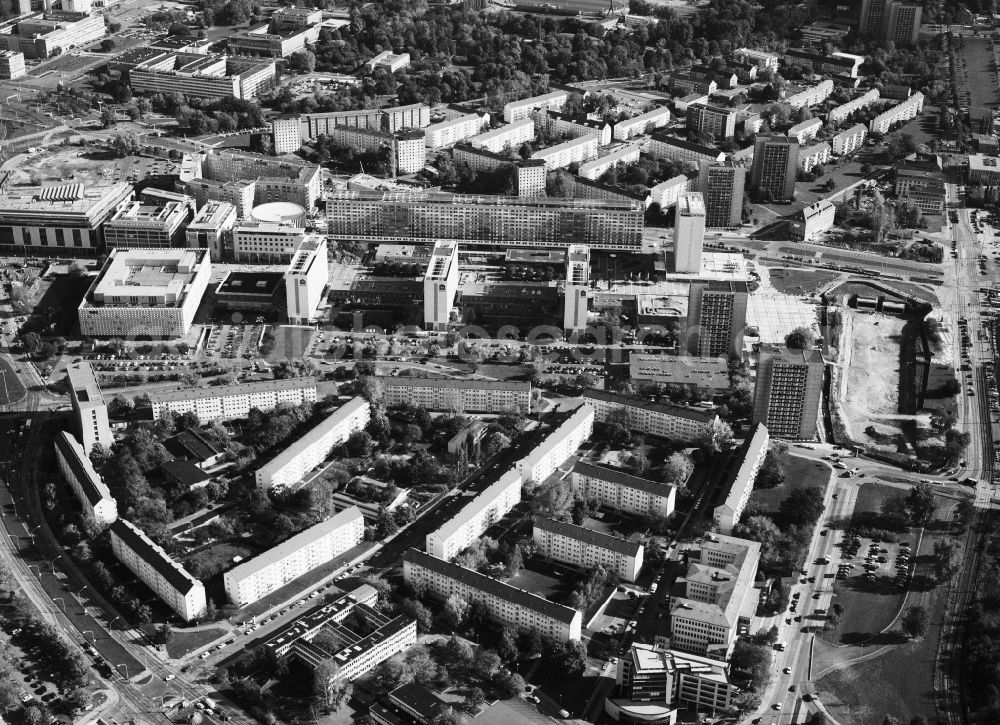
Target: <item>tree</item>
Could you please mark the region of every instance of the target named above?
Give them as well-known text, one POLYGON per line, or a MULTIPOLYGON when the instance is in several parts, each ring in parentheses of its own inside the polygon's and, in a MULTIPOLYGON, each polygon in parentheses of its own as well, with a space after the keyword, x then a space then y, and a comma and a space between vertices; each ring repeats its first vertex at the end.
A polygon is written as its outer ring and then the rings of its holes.
POLYGON ((361 458, 367 458, 372 455, 373 445, 373 439, 371 434, 364 430, 359 430, 352 433, 347 440, 345 444, 348 452, 352 457, 361 458))
POLYGON ((788 445, 782 441, 776 441, 768 451, 762 464, 754 484, 755 488, 767 489, 781 485, 785 480, 785 468, 788 457, 788 445))
POLYGON ((384 506, 380 506, 378 510, 375 522, 375 529, 377 538, 383 539, 394 534, 398 531, 399 527, 394 516, 384 506))
POLYGON ((517 697, 524 692, 526 685, 522 676, 508 671, 504 671, 499 674, 495 681, 498 688, 502 696, 509 698, 517 697))
POLYGON ((497 653, 491 650, 481 648, 476 652, 473 666, 476 673, 481 679, 489 681, 493 678, 500 669, 502 664, 500 657, 497 653))
POLYGON ((935 495, 930 485, 921 482, 911 490, 906 499, 906 506, 910 516, 910 521, 915 525, 924 526, 932 520, 936 512, 935 495))
POLYGON ((519 573, 523 566, 523 556, 521 550, 520 544, 515 544, 512 550, 506 566, 506 572, 508 577, 514 577, 519 573))
POLYGON ((583 674, 586 667, 586 660, 587 656, 586 647, 581 641, 572 640, 563 644, 560 651, 557 654, 555 664, 560 670, 564 674, 568 677, 577 677, 583 674))
POLYGON ((317 705, 322 709, 336 712, 342 703, 349 699, 353 693, 353 685, 339 677, 339 667, 337 663, 329 659, 319 663, 314 670, 313 689, 314 698, 317 705))
POLYGON ((20 336, 18 339, 22 348, 30 354, 35 354, 42 348, 42 339, 36 332, 29 332, 20 336))
POLYGON ((171 641, 174 635, 173 628, 168 624, 164 623, 156 627, 154 637, 154 641, 160 644, 166 645, 171 641))
POLYGON ((485 694, 481 688, 477 687, 471 688, 466 696, 462 706, 465 711, 473 715, 477 713, 486 702, 485 694))
POLYGON ((509 627, 504 627, 501 631, 500 638, 497 647, 497 653, 504 662, 510 662, 516 659, 518 655, 517 636, 515 632, 509 627))
POLYGON ((115 114, 112 108, 106 106, 101 109, 100 118, 101 127, 106 129, 115 124, 115 114))
POLYGON ((813 334, 809 328, 803 327, 797 327, 785 337, 785 345, 790 349, 804 350, 809 349, 815 346, 815 339, 813 334))
POLYGON ((796 489, 780 504, 779 511, 784 520, 789 524, 795 526, 804 526, 814 524, 821 516, 825 508, 822 489, 817 486, 804 489, 796 489))
POLYGON ((664 464, 662 479, 664 483, 677 486, 684 486, 694 469, 694 464, 690 456, 685 453, 679 451, 671 454, 664 464))
POLYGON ((469 602, 455 593, 447 598, 441 613, 443 620, 447 626, 453 629, 458 628, 466 618, 469 610, 469 602))
POLYGON ((380 405, 384 398, 384 389, 381 383, 373 376, 364 376, 358 379, 358 393, 373 405, 380 405))
POLYGON ((728 424, 717 417, 702 433, 696 440, 698 447, 702 449, 706 454, 710 454, 724 452, 732 449, 735 445, 732 429, 728 424))
POLYGON ((928 622, 928 617, 927 610, 921 606, 910 606, 904 613, 901 623, 902 631, 908 636, 913 639, 920 638, 926 633, 928 622))
POLYGON ((453 634, 445 642, 442 648, 441 658, 450 671, 461 677, 471 671, 475 660, 475 655, 472 645, 465 639, 453 634))
POLYGON ((775 523, 768 517, 763 515, 755 515, 743 520, 733 528, 733 536, 759 542, 761 546, 761 561, 766 567, 781 558, 781 545, 783 541, 782 533, 775 523))

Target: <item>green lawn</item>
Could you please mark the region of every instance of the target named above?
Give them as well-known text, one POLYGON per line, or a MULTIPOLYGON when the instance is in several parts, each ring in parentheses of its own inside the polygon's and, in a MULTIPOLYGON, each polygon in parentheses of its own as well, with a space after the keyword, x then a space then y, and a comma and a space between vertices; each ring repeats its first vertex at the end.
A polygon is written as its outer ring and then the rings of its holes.
POLYGON ((800 269, 775 269, 770 272, 771 285, 781 293, 798 295, 811 293, 819 287, 832 281, 839 276, 835 273, 822 270, 800 269))
POLYGON ((883 502, 893 496, 905 494, 903 490, 877 483, 873 481, 865 483, 859 488, 853 511, 852 524, 857 525, 863 522, 867 516, 880 513, 883 502))
POLYGON ((782 485, 768 489, 755 489, 751 495, 750 504, 770 512, 774 512, 778 510, 782 501, 786 499, 793 490, 814 487, 825 488, 828 482, 831 468, 825 463, 789 454, 785 480, 782 485))
POLYGON ((210 643, 229 634, 228 630, 220 628, 189 631, 175 631, 173 636, 166 646, 169 658, 177 659, 210 643))

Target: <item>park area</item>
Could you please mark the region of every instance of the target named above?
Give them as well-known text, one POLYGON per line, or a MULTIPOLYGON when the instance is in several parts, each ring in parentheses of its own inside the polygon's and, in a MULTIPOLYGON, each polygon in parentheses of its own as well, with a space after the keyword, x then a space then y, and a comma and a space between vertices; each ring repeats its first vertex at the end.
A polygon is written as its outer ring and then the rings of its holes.
POLYGON ((785 479, 783 483, 771 488, 755 488, 751 495, 750 506, 773 513, 778 511, 782 502, 795 490, 818 487, 824 490, 830 478, 831 468, 825 463, 789 454, 785 467, 785 479))
POLYGON ((26 391, 15 372, 8 362, 4 359, 0 359, 0 406, 10 405, 18 402, 24 398, 26 391))
POLYGON ((791 295, 807 295, 812 294, 822 287, 830 283, 839 277, 839 273, 822 270, 793 268, 775 268, 768 270, 771 284, 775 289, 784 294, 791 295))

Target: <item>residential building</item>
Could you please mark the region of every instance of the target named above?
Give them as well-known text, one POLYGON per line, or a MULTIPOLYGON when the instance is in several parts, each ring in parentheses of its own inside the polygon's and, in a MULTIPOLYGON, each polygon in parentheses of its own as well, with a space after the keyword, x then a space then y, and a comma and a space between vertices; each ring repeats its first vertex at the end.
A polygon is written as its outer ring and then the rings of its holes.
POLYGON ((769 432, 763 424, 757 423, 742 445, 737 449, 728 453, 712 477, 717 483, 717 490, 725 493, 725 499, 714 508, 713 517, 719 528, 719 532, 725 535, 731 535, 734 526, 739 523, 743 512, 751 496, 756 478, 768 452, 769 432))
POLYGON ((548 636, 558 642, 577 641, 581 639, 582 615, 578 610, 552 602, 539 595, 514 587, 484 575, 411 548, 403 556, 403 580, 412 587, 426 591, 428 595, 442 602, 454 594, 471 604, 482 607, 489 617, 498 623, 520 630, 536 629, 543 637, 548 636))
POLYGON ((517 196, 541 196, 545 195, 546 173, 546 165, 544 161, 531 159, 523 160, 518 157, 512 157, 468 145, 458 144, 453 149, 453 159, 456 164, 466 164, 473 170, 479 172, 483 171, 494 172, 504 168, 512 168, 516 178, 516 187, 515 192, 517 196))
POLYGON ((525 485, 540 484, 560 466, 568 460, 592 433, 594 417, 594 408, 584 403, 577 408, 556 428, 548 433, 544 439, 529 453, 515 464, 516 468, 520 472, 525 485))
POLYGON ((544 161, 548 170, 563 168, 575 163, 582 163, 596 157, 598 153, 599 143, 597 136, 579 136, 547 148, 541 149, 531 154, 530 158, 544 161))
POLYGON ((783 59, 786 64, 793 67, 804 68, 811 73, 834 75, 843 75, 850 78, 856 77, 858 69, 865 59, 859 56, 837 53, 829 55, 822 52, 799 49, 787 49, 783 55, 783 59))
POLYGON ((910 201, 924 214, 943 214, 946 202, 945 179, 938 159, 935 157, 929 161, 923 159, 905 160, 896 165, 894 190, 898 198, 910 201))
POLYGON ((189 492, 206 487, 211 478, 209 474, 192 462, 185 460, 168 460, 160 464, 157 468, 167 486, 171 489, 185 490, 189 492))
POLYGON ((610 124, 602 120, 565 116, 558 112, 549 110, 539 109, 531 113, 536 125, 536 133, 550 137, 573 139, 591 136, 597 138, 599 146, 605 146, 610 144, 612 140, 612 128, 610 124))
MULTIPOLYGON (((192 53, 164 52, 140 63, 128 73, 129 85, 134 93, 180 93, 188 96, 250 100, 273 88, 276 82, 276 66, 274 61, 243 58, 232 56, 215 56, 192 53)), ((103 16, 95 16, 101 20, 103 30, 103 16)))
POLYGON ((140 201, 134 201, 121 207, 115 215, 104 224, 105 245, 108 249, 119 248, 167 248, 182 246, 179 241, 184 238, 186 226, 191 217, 189 206, 176 202, 170 202, 160 205, 145 204, 140 201))
POLYGON ((820 118, 812 118, 792 126, 787 132, 787 137, 796 139, 801 145, 815 137, 824 124, 820 118))
POLYGON ((594 199, 624 202, 638 202, 647 210, 652 202, 650 194, 639 191, 634 191, 624 186, 615 186, 576 176, 567 180, 567 186, 571 191, 572 198, 579 199, 594 199))
POLYGON ((25 75, 26 71, 24 59, 26 59, 23 52, 11 50, 0 51, 0 79, 9 80, 13 80, 25 75))
POLYGON ((747 170, 738 166, 701 162, 697 185, 704 201, 705 215, 705 226, 711 228, 727 228, 740 226, 742 218, 747 170))
POLYGON ((232 254, 232 231, 237 221, 237 209, 232 204, 222 201, 206 201, 185 230, 186 246, 191 249, 208 249, 211 262, 219 261, 232 254))
POLYGON ((590 295, 590 249, 585 245, 571 245, 567 251, 566 262, 563 323, 563 328, 567 335, 586 330, 588 321, 588 302, 590 295))
POLYGON ((66 365, 66 376, 74 422, 74 430, 88 457, 96 444, 106 450, 110 450, 114 440, 109 421, 108 409, 95 374, 89 362, 83 361, 66 365))
POLYGON ((644 547, 640 542, 627 540, 572 524, 536 516, 533 525, 533 539, 536 555, 585 569, 591 569, 599 566, 614 573, 623 581, 634 582, 642 568, 644 547))
POLYGON ((829 141, 822 141, 807 147, 800 147, 798 155, 798 167, 803 171, 807 173, 817 166, 823 165, 829 162, 831 155, 831 147, 829 141))
POLYGON ((817 105, 821 103, 832 94, 834 87, 833 80, 826 79, 814 86, 805 88, 784 98, 784 103, 789 106, 792 110, 797 110, 804 107, 809 107, 817 105))
POLYGON ((618 121, 614 125, 613 136, 616 141, 627 141, 636 136, 651 134, 656 129, 664 127, 670 123, 671 115, 668 107, 657 107, 633 117, 618 121))
POLYGON ((524 143, 535 140, 535 121, 529 116, 515 122, 503 125, 496 128, 471 137, 467 140, 473 147, 499 154, 508 149, 518 150, 524 143))
POLYGON ((508 103, 504 107, 504 121, 509 124, 530 117, 535 109, 561 111, 568 98, 568 93, 564 91, 554 91, 546 94, 508 103))
POLYGON ((674 266, 677 273, 701 274, 702 256, 705 230, 706 214, 704 199, 700 192, 685 192, 678 197, 674 228, 674 266))
POLYGON ((746 313, 749 291, 747 283, 742 281, 713 280, 706 282, 696 281, 691 284, 689 295, 687 321, 685 333, 688 352, 691 356, 715 358, 742 354, 743 346, 743 333, 746 326, 746 313))
POLYGON ((888 17, 888 10, 892 0, 862 0, 860 14, 858 30, 860 35, 867 36, 881 37, 888 17))
MULTIPOLYGON (((329 129, 326 135, 337 145, 357 151, 378 151, 388 148, 392 156, 389 165, 391 174, 411 174, 422 170, 426 162, 425 130, 409 130, 391 133, 375 129, 365 129, 346 126, 336 126, 329 129)), ((433 128, 428 126, 428 132, 433 128)))
POLYGON ((394 133, 406 129, 426 128, 430 123, 430 110, 428 106, 419 103, 380 109, 365 109, 302 115, 302 132, 305 138, 312 140, 323 134, 329 134, 331 129, 343 126, 394 133))
POLYGON ((226 594, 234 605, 242 607, 259 600, 290 582, 331 561, 361 543, 364 537, 364 518, 357 506, 351 506, 328 519, 310 527, 272 548, 226 572, 223 577, 226 594))
POLYGON ((795 439, 811 439, 815 437, 818 429, 818 418, 824 378, 824 362, 819 349, 799 350, 776 345, 759 345, 756 351, 756 367, 757 371, 752 420, 754 424, 763 423, 772 436, 795 439))
POLYGON ((713 395, 729 390, 729 376, 728 357, 697 357, 631 353, 629 358, 630 376, 632 380, 653 383, 662 383, 668 385, 688 385, 711 391, 713 395))
POLYGON ((300 661, 315 672, 321 664, 335 662, 331 679, 340 682, 349 682, 363 675, 384 661, 416 644, 417 636, 415 619, 405 615, 389 616, 381 613, 376 607, 378 596, 377 591, 368 585, 362 585, 354 590, 309 608, 268 635, 259 645, 276 657, 300 661), (333 636, 316 637, 322 632, 333 636))
POLYGON ((348 401, 263 466, 256 471, 255 478, 258 487, 266 489, 289 486, 299 482, 311 470, 324 461, 335 447, 345 442, 351 434, 364 428, 370 419, 370 404, 359 396, 348 401))
POLYGON ((1000 186, 1000 165, 996 156, 988 156, 981 153, 969 154, 968 182, 974 184, 978 183, 984 186, 1000 186))
POLYGON ((696 548, 687 552, 688 569, 685 576, 676 582, 676 595, 671 597, 669 648, 727 662, 738 637, 749 632, 751 620, 756 610, 758 597, 754 585, 762 547, 758 542, 712 534, 696 548))
POLYGON ((200 428, 192 427, 183 430, 163 441, 164 448, 176 459, 188 461, 206 471, 224 462, 225 456, 225 451, 220 449, 200 428))
POLYGON ((800 241, 813 241, 821 234, 832 227, 835 219, 836 209, 834 204, 826 200, 820 200, 805 207, 791 219, 791 234, 793 239, 800 241))
POLYGON ((733 138, 735 134, 736 119, 737 113, 734 109, 706 104, 693 104, 687 108, 686 119, 687 128, 702 133, 707 134, 717 141, 733 138))
POLYGON ((81 334, 86 337, 118 337, 129 339, 145 336, 156 338, 176 338, 186 336, 210 280, 211 265, 208 251, 181 249, 114 249, 77 308, 81 334))
POLYGON ((717 148, 705 146, 659 132, 652 135, 645 149, 647 153, 655 158, 661 158, 690 163, 696 166, 704 162, 720 164, 725 160, 726 154, 717 148))
MULTIPOLYGON (((186 170, 182 168, 181 182, 189 182, 202 177, 221 182, 254 182, 254 203, 258 205, 273 202, 285 202, 297 204, 307 210, 314 208, 322 190, 322 177, 319 166, 287 156, 280 158, 270 157, 242 151, 222 149, 202 154, 193 154, 186 157, 186 170)), ((242 217, 248 210, 240 210, 240 204, 227 198, 218 198, 234 204, 242 217)))
POLYGON ((168 412, 180 415, 189 412, 194 413, 201 422, 245 419, 251 410, 255 408, 264 412, 272 410, 280 403, 299 405, 317 402, 316 378, 290 378, 172 391, 151 391, 149 395, 151 402, 153 419, 158 420, 168 412))
POLYGON ((617 664, 614 690, 605 700, 604 712, 615 722, 630 723, 663 723, 674 722, 679 710, 686 707, 701 712, 722 713, 731 711, 735 706, 740 689, 730 681, 729 667, 726 663, 688 653, 669 650, 661 646, 644 643, 634 643, 617 664))
POLYGON ((384 393, 384 401, 387 406, 412 405, 434 410, 454 411, 461 413, 531 412, 531 383, 518 381, 499 381, 479 379, 422 378, 418 377, 394 376, 380 378, 384 393))
POLYGON ((828 111, 826 118, 827 123, 838 124, 844 122, 853 114, 879 102, 880 98, 880 93, 878 89, 870 89, 863 94, 855 98, 828 111))
POLYGON ((451 322, 455 296, 458 290, 459 270, 458 254, 460 249, 458 243, 441 241, 434 245, 423 279, 424 297, 424 327, 429 330, 445 330, 451 322))
POLYGON ((886 42, 892 42, 898 47, 916 46, 918 39, 922 14, 922 5, 894 0, 888 4, 888 12, 883 37, 886 42))
POLYGON ((869 131, 873 133, 886 134, 897 124, 906 122, 916 117, 922 112, 924 101, 924 95, 917 90, 912 96, 880 114, 869 122, 869 131))
POLYGON ((395 133, 405 129, 425 128, 430 125, 430 108, 421 102, 399 106, 386 107, 381 109, 381 125, 383 130, 390 133, 395 133))
POLYGON ((489 114, 481 114, 471 113, 430 125, 425 128, 425 144, 427 148, 437 148, 452 145, 467 138, 476 136, 489 126, 490 120, 489 114))
POLYGON ((313 236, 304 241, 294 253, 285 276, 287 315, 290 324, 309 324, 315 320, 324 298, 324 293, 329 280, 329 267, 326 238, 313 236))
POLYGON ((0 251, 7 255, 26 256, 67 255, 75 256, 96 254, 103 243, 102 229, 105 222, 132 198, 132 184, 119 182, 108 186, 94 186, 75 183, 43 187, 10 187, 0 190, 0 251))
POLYGON ((453 515, 439 528, 426 535, 425 546, 426 552, 437 558, 449 561, 484 535, 486 531, 515 507, 521 500, 522 481, 519 473, 512 469, 500 475, 496 481, 468 501, 458 512, 453 515))
POLYGON ((576 460, 572 470, 571 479, 573 494, 587 500, 595 500, 604 507, 632 515, 667 519, 674 513, 676 501, 676 487, 635 476, 618 469, 614 469, 580 460, 576 460))
POLYGON ((52 10, 50 3, 44 12, 29 12, 0 22, 0 50, 22 53, 22 58, 39 59, 49 58, 76 47, 88 45, 104 37, 107 31, 104 16, 88 12, 76 12, 61 10, 52 10))
POLYGON ((852 127, 835 135, 831 140, 832 150, 834 156, 843 156, 852 153, 863 146, 867 135, 867 128, 862 124, 857 124, 852 127))
POLYGON ((117 519, 117 502, 111 495, 109 490, 95 469, 82 445, 71 435, 64 431, 58 431, 54 440, 56 460, 64 478, 75 494, 85 515, 92 518, 100 525, 110 524, 117 519))
POLYGON ((745 47, 734 51, 733 56, 736 60, 747 63, 751 63, 762 69, 768 69, 777 71, 779 63, 779 57, 777 54, 764 51, 746 48, 745 47))
MULTIPOLYGON (((674 72, 665 79, 668 87, 674 95, 689 94, 697 94, 701 96, 711 96, 715 94, 718 89, 718 84, 714 79, 698 78, 689 73, 683 72, 674 72)), ((678 111, 684 110, 677 106, 678 111)))
POLYGON ((203 584, 192 576, 161 547, 146 536, 144 532, 127 520, 119 518, 109 527, 112 551, 116 558, 145 584, 186 623, 201 618, 206 612, 206 598, 203 584))
POLYGON ((683 174, 680 174, 656 185, 650 189, 650 195, 651 203, 656 203, 664 211, 675 205, 681 194, 687 191, 694 191, 698 190, 695 186, 693 179, 683 174))
POLYGON ((751 168, 751 188, 760 198, 777 201, 790 200, 794 197, 796 174, 798 164, 799 144, 796 140, 787 137, 758 135, 755 141, 753 164, 751 168))
POLYGON ((644 212, 642 204, 610 201, 471 195, 429 192, 355 191, 332 192, 327 199, 327 218, 330 238, 379 243, 428 243, 432 240, 454 240, 464 245, 487 246, 567 247, 571 244, 589 244, 592 249, 637 250, 641 246, 644 212))
POLYGON ((390 73, 394 73, 409 66, 411 59, 409 53, 404 53, 396 54, 390 51, 383 51, 374 57, 366 63, 367 67, 371 70, 378 68, 384 69, 390 73))
MULTIPOLYGON (((183 187, 195 200, 197 205, 200 209, 212 202, 226 203, 236 210, 237 220, 249 215, 253 207, 256 194, 256 181, 239 181, 225 182, 201 178, 183 180, 183 187)), ((228 251, 231 253, 231 237, 228 251)))
POLYGON ((683 406, 666 403, 648 401, 641 397, 630 396, 603 390, 589 389, 580 394, 583 401, 595 409, 595 421, 603 423, 613 414, 624 415, 625 425, 631 430, 680 442, 690 443, 697 439, 720 420, 716 412, 704 408, 683 406))
POLYGON ((621 165, 629 165, 638 162, 640 157, 640 146, 636 144, 626 144, 617 148, 610 153, 580 164, 577 172, 580 177, 590 180, 597 180, 608 171, 621 165))

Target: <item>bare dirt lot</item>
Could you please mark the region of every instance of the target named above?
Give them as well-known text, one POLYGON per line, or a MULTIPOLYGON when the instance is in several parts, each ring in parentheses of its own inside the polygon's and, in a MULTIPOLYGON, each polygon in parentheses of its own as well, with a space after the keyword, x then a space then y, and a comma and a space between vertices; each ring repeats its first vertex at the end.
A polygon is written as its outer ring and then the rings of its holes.
POLYGON ((899 388, 900 339, 905 320, 873 314, 858 314, 845 309, 845 316, 850 316, 852 320, 851 356, 848 371, 847 390, 843 400, 843 409, 850 426, 852 436, 857 440, 869 440, 863 431, 873 424, 880 432, 890 436, 897 431, 899 388))

